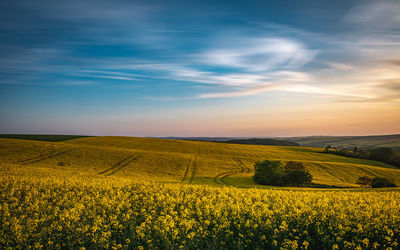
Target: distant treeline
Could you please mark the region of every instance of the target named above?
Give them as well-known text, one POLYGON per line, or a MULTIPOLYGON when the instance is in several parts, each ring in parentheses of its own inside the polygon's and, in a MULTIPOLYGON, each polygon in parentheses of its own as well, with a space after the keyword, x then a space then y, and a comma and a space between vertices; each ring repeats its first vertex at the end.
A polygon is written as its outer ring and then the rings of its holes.
POLYGON ((345 149, 347 148, 337 149, 335 148, 330 146, 326 146, 324 152, 332 153, 343 156, 350 157, 366 159, 378 161, 380 161, 397 167, 400 168, 400 155, 390 148, 385 147, 373 149, 359 149, 357 146, 352 149, 345 149))
POLYGON ((70 135, 53 135, 35 134, 0 134, 0 138, 14 139, 33 140, 43 141, 54 142, 64 141, 68 140, 81 138, 85 137, 89 137, 90 136, 70 135))
POLYGON ((226 143, 238 144, 257 145, 263 145, 282 146, 299 146, 299 144, 298 143, 284 140, 270 139, 266 139, 253 138, 249 139, 234 139, 226 141, 221 141, 219 142, 226 143))

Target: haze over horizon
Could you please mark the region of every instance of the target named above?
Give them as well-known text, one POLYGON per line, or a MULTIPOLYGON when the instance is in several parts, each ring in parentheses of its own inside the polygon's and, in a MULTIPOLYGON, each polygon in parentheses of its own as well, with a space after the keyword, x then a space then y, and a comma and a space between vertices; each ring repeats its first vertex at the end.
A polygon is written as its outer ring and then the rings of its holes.
POLYGON ((60 2, 47 0, 32 1, 22 0, 4 0, 0 5, 0 133, 84 134, 99 135, 210 137, 279 137, 313 135, 367 135, 400 134, 400 1, 393 0, 373 1, 175 1, 159 1, 97 0, 60 2))

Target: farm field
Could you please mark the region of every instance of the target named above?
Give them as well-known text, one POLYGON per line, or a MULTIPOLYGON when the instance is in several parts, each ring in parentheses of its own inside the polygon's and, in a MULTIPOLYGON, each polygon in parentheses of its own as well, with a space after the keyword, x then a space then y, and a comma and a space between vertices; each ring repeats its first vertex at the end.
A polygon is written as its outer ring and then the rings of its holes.
POLYGON ((30 248, 49 248, 53 249, 78 248, 151 249, 155 248, 172 249, 297 249, 397 249, 400 237, 400 193, 388 190, 380 192, 317 191, 246 189, 227 187, 213 187, 202 185, 186 185, 132 182, 125 179, 102 179, 74 178, 67 181, 61 178, 44 178, 13 177, 6 179, 2 178, 0 184, 0 214, 1 218, 0 241, 1 246, 25 249, 30 248))
POLYGON ((206 142, 124 137, 87 137, 58 142, 30 141, 17 139, 0 139, 0 243, 2 247, 25 248, 105 248, 128 249, 176 248, 191 249, 201 248, 222 249, 266 248, 271 249, 311 249, 398 248, 400 233, 400 193, 398 188, 376 190, 356 188, 356 179, 362 175, 379 176, 391 178, 399 185, 400 170, 382 163, 321 153, 321 149, 311 148, 241 145, 206 142), (256 185, 252 179, 254 162, 265 159, 302 161, 314 176, 314 188, 275 188, 256 185))
POLYGON ((400 184, 400 170, 392 166, 379 162, 350 158, 329 154, 320 153, 322 149, 314 148, 263 146, 224 144, 208 142, 122 137, 88 137, 60 142, 50 142, 4 139, 0 139, 0 155, 2 174, 17 175, 85 176, 99 178, 125 178, 174 183, 185 183, 253 187, 258 186, 252 179, 254 162, 264 160, 301 161, 309 170, 313 176, 315 185, 327 187, 357 187, 356 181, 359 176, 366 175, 390 178, 400 184))

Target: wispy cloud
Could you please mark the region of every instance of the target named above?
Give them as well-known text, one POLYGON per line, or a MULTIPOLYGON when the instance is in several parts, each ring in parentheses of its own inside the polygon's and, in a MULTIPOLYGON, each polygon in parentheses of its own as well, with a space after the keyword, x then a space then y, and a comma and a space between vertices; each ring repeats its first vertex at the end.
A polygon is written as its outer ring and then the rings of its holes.
MULTIPOLYGON (((199 85, 208 86, 198 93, 198 88, 194 91, 187 91, 185 98, 229 98, 254 95, 271 91, 296 92, 307 93, 311 95, 328 95, 346 98, 353 97, 369 99, 385 96, 385 86, 375 83, 400 78, 398 67, 398 55, 400 51, 400 33, 393 28, 399 23, 400 10, 398 1, 380 1, 357 6, 344 17, 344 22, 353 24, 357 26, 354 32, 331 34, 316 33, 287 25, 272 23, 256 23, 250 27, 237 26, 223 27, 202 27, 198 31, 189 25, 174 25, 161 18, 164 8, 159 5, 118 1, 119 4, 111 4, 106 1, 97 1, 93 9, 94 0, 83 3, 75 0, 67 4, 48 1, 42 6, 29 2, 22 5, 18 2, 5 4, 11 10, 19 10, 5 15, 5 20, 13 20, 15 26, 31 25, 25 20, 19 19, 15 15, 24 12, 30 13, 28 17, 37 20, 40 25, 34 24, 31 38, 36 42, 29 46, 23 45, 0 44, 0 50, 5 56, 0 59, 1 83, 31 83, 44 84, 44 80, 57 84, 65 84, 70 77, 72 82, 81 77, 82 82, 104 83, 120 81, 124 84, 134 84, 142 80, 155 85, 161 82, 170 81, 184 86, 189 89, 199 85), (59 34, 48 37, 53 43, 40 36, 41 26, 50 30, 64 30, 70 32, 68 37, 59 34), (374 29, 357 29, 362 26, 368 27, 372 25, 374 29), (107 54, 109 50, 113 51, 112 55, 107 54), (375 22, 383 25, 375 26, 375 22), (81 39, 73 39, 74 35, 81 39)), ((170 93, 166 93, 165 100, 174 100, 170 93)), ((7 30, 12 26, 2 24, 0 28, 7 30)))
POLYGON ((304 48, 302 44, 291 39, 276 37, 249 37, 238 35, 235 37, 227 37, 225 43, 220 44, 221 48, 212 48, 199 55, 199 58, 202 63, 232 68, 232 67, 241 69, 252 72, 272 70, 278 68, 300 68, 312 60, 317 52, 317 51, 304 48))
POLYGON ((367 2, 357 5, 353 10, 349 12, 345 19, 347 21, 363 24, 367 24, 371 27, 387 27, 400 24, 400 2, 396 0, 381 0, 379 1, 375 1, 367 2))
POLYGON ((211 93, 201 94, 196 97, 198 98, 227 98, 245 96, 252 95, 260 93, 267 91, 269 91, 283 87, 281 84, 281 86, 272 85, 270 86, 255 87, 239 91, 229 92, 215 93, 211 93))
POLYGON ((317 52, 317 50, 306 49, 304 45, 292 39, 276 37, 259 37, 240 34, 235 34, 235 36, 226 37, 223 43, 220 36, 214 38, 215 42, 210 44, 199 53, 191 54, 185 57, 183 61, 178 61, 173 64, 165 63, 140 63, 120 66, 130 70, 139 70, 149 72, 158 72, 155 77, 186 82, 199 83, 218 86, 215 93, 205 93, 194 96, 200 98, 208 98, 231 97, 243 96, 255 94, 278 88, 283 82, 287 84, 302 83, 313 81, 311 75, 300 70, 303 67, 313 59, 317 52), (226 92, 221 92, 221 86, 226 88, 226 92))
POLYGON ((117 80, 132 81, 136 81, 140 79, 135 78, 119 76, 105 75, 87 74, 76 74, 75 76, 83 77, 88 78, 108 79, 117 80))

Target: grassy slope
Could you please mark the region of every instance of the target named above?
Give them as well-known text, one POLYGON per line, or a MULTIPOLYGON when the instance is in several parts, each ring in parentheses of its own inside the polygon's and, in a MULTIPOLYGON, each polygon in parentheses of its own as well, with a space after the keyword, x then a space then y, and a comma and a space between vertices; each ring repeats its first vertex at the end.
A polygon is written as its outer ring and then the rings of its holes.
POLYGON ((396 150, 400 150, 400 134, 395 135, 391 135, 369 136, 322 136, 320 137, 316 136, 306 137, 302 137, 282 138, 287 140, 297 142, 302 146, 309 147, 324 147, 328 145, 334 146, 347 147, 352 147, 356 146, 361 147, 388 147, 392 148, 396 150))
POLYGON ((242 145, 207 142, 125 137, 88 137, 61 142, 50 142, 4 139, 0 139, 0 171, 1 175, 52 176, 88 176, 98 178, 128 178, 140 180, 150 180, 166 182, 203 184, 224 185, 257 186, 251 179, 254 161, 269 159, 286 161, 293 160, 302 161, 314 176, 314 182, 320 185, 344 187, 354 187, 357 177, 364 175, 379 176, 392 178, 400 185, 400 170, 386 164, 366 160, 342 157, 336 155, 319 153, 320 149, 312 148, 242 145))

